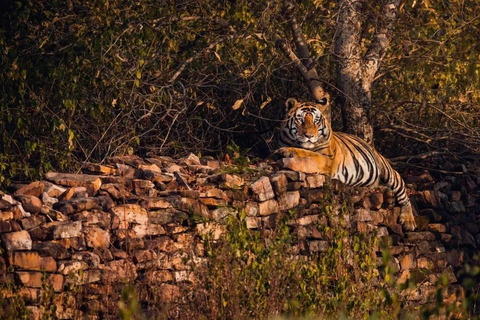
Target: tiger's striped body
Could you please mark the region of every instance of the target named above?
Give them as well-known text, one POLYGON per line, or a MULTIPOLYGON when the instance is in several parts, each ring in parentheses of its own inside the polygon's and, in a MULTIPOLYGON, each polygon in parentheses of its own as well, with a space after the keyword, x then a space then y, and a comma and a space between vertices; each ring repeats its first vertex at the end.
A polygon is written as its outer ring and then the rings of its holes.
POLYGON ((363 140, 355 136, 339 132, 333 132, 329 123, 322 113, 328 102, 328 96, 323 99, 324 104, 300 103, 293 99, 288 99, 286 105, 290 109, 281 129, 279 141, 280 149, 275 152, 284 157, 308 157, 313 159, 317 165, 318 171, 341 181, 350 186, 362 186, 375 187, 382 185, 391 188, 397 201, 401 206, 400 222, 409 230, 413 230, 415 226, 411 203, 407 195, 404 182, 399 173, 392 168, 389 162, 372 147, 363 140))

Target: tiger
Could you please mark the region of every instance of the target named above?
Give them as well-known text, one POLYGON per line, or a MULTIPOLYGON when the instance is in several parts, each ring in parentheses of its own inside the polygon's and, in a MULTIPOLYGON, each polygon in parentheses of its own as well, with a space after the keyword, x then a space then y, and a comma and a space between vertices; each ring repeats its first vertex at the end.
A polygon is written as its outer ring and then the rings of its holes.
POLYGON ((360 186, 371 187, 386 186, 392 190, 396 200, 401 207, 399 220, 406 230, 413 231, 416 227, 411 201, 406 192, 405 183, 398 172, 392 168, 388 160, 363 140, 356 136, 341 132, 332 131, 331 125, 324 115, 325 110, 329 107, 329 96, 327 92, 324 97, 315 103, 309 102, 299 102, 293 98, 289 98, 286 102, 287 114, 281 126, 278 141, 279 149, 275 151, 274 158, 308 157, 314 160, 318 168, 318 172, 329 176, 340 181, 349 186, 355 187, 360 186))

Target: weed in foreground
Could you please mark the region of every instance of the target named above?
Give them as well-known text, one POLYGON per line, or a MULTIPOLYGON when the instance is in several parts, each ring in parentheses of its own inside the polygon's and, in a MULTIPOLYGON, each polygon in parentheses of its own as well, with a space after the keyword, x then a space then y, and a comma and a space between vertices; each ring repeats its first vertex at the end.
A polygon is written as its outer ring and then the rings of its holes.
POLYGON ((382 288, 387 287, 388 283, 379 279, 375 250, 377 239, 374 234, 368 235, 361 234, 351 235, 345 227, 344 217, 348 214, 347 205, 342 206, 339 214, 335 214, 331 204, 324 206, 323 213, 329 221, 336 221, 326 226, 317 226, 326 236, 327 249, 322 252, 305 255, 299 254, 298 246, 305 245, 297 237, 288 223, 295 213, 291 212, 279 218, 273 230, 260 231, 247 229, 245 212, 239 212, 227 220, 227 231, 221 240, 204 239, 208 263, 202 267, 196 267, 198 282, 186 297, 186 304, 182 307, 180 318, 217 319, 264 319, 280 316, 291 318, 305 317, 310 318, 338 318, 341 314, 348 318, 365 319, 379 317, 383 319, 396 317, 398 308, 390 306, 399 300, 387 299, 382 288))

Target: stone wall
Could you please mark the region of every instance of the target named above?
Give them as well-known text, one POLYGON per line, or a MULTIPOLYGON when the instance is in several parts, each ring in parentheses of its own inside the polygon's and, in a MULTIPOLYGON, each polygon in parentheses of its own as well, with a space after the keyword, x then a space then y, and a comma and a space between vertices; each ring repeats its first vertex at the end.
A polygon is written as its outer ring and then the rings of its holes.
MULTIPOLYGON (((13 185, 12 194, 2 194, 0 202, 0 231, 3 254, 0 258, 0 275, 3 283, 15 283, 19 285, 15 293, 25 298, 33 318, 41 317, 42 284, 48 283, 53 293, 57 316, 62 319, 75 319, 91 314, 93 318, 114 315, 118 312, 117 301, 122 288, 129 283, 154 283, 159 286, 158 297, 161 301, 175 302, 181 294, 180 286, 193 281, 190 260, 205 259, 202 234, 217 238, 225 231, 224 218, 245 209, 247 228, 265 230, 273 228, 281 215, 293 209, 294 214, 289 224, 297 236, 296 253, 300 255, 322 252, 330 245, 328 235, 319 231, 318 225, 330 223, 321 215, 325 176, 279 169, 277 163, 263 162, 247 167, 235 167, 207 157, 200 159, 194 155, 178 160, 162 157, 140 158, 132 156, 112 158, 109 165, 86 165, 83 174, 48 173, 45 180, 23 185, 13 185), (72 288, 81 293, 81 299, 71 294, 72 288)), ((399 207, 393 207, 392 195, 378 190, 358 189, 351 191, 333 182, 334 196, 342 198, 345 191, 354 211, 345 222, 345 227, 353 232, 374 233, 390 246, 392 261, 398 268, 396 275, 399 284, 413 278, 419 285, 404 292, 404 299, 414 304, 427 303, 435 283, 442 274, 448 277, 450 298, 455 299, 454 292, 460 288, 455 272, 474 252, 480 241, 478 187, 480 179, 469 176, 447 176, 441 181, 435 181, 427 172, 419 176, 408 177, 407 181, 418 190, 411 197, 419 212, 417 231, 405 233, 397 222, 399 207)))

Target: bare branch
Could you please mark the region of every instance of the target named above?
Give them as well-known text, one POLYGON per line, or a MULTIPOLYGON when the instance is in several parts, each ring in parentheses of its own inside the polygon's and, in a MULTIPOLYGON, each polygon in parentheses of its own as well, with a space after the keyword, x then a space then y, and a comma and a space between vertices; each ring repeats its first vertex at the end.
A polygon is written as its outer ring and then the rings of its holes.
MULTIPOLYGON (((309 70, 306 67, 302 62, 291 49, 284 39, 278 39, 276 42, 276 46, 281 49, 287 58, 293 63, 304 79, 309 88, 313 98, 317 101, 325 97, 325 92, 323 88, 322 84, 315 69, 313 68, 309 70)), ((325 114, 330 122, 331 117, 330 110, 326 110, 325 114)))
MULTIPOLYGON (((282 50, 287 58, 293 63, 306 82, 311 94, 315 101, 319 101, 325 97, 325 92, 316 70, 314 67, 314 62, 312 58, 306 41, 302 31, 293 13, 294 4, 288 0, 284 0, 283 15, 289 21, 293 39, 297 50, 297 54, 295 54, 285 40, 281 39, 276 41, 276 46, 282 50)), ((324 113, 329 122, 331 120, 331 109, 329 106, 324 113)))
POLYGON ((286 0, 284 2, 284 16, 290 21, 290 25, 294 42, 295 42, 296 49, 298 58, 299 58, 308 70, 312 69, 314 65, 314 62, 312 58, 306 41, 301 28, 298 23, 293 12, 294 5, 290 1, 286 0))
POLYGON ((301 60, 308 70, 312 69, 314 66, 314 62, 309 51, 307 44, 302 31, 300 27, 297 22, 295 17, 292 17, 291 23, 292 35, 296 45, 297 53, 301 60))
POLYGON ((287 58, 293 63, 304 79, 307 83, 311 80, 310 78, 308 69, 306 67, 293 51, 292 51, 290 47, 284 39, 278 39, 276 42, 276 46, 281 49, 287 58))
POLYGON ((452 174, 457 175, 465 175, 465 172, 453 171, 444 170, 440 169, 431 168, 430 166, 426 167, 427 166, 422 166, 404 162, 400 162, 400 163, 395 164, 399 166, 411 167, 430 171, 437 172, 450 175, 452 174))
POLYGON ((433 157, 445 156, 449 156, 453 155, 449 152, 444 152, 435 150, 417 155, 411 156, 413 155, 401 156, 387 159, 391 162, 405 161, 418 160, 424 160, 433 157))

